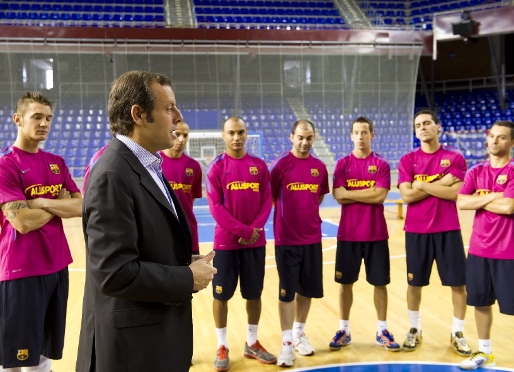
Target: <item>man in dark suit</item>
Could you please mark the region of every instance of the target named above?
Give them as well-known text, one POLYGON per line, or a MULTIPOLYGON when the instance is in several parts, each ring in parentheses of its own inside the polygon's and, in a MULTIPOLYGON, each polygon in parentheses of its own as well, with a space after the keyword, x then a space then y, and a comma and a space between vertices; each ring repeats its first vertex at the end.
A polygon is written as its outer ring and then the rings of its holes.
POLYGON ((110 125, 114 137, 90 174, 83 203, 83 228, 86 244, 86 278, 82 320, 76 368, 77 372, 150 371, 187 371, 190 365, 193 346, 191 300, 193 291, 203 290, 208 285, 216 271, 209 263, 214 253, 204 256, 191 256, 191 232, 185 214, 162 172, 159 151, 173 146, 175 125, 182 120, 169 79, 159 74, 141 71, 131 71, 122 75, 112 84, 108 105, 110 125))

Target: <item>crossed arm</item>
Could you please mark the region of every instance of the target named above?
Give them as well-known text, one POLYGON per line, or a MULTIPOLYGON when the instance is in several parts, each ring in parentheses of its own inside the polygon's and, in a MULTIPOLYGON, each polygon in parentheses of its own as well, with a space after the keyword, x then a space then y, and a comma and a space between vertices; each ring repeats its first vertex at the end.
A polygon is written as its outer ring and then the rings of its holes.
POLYGON ((399 185, 400 192, 402 196, 403 201, 408 204, 422 200, 430 196, 434 196, 446 200, 456 200, 459 190, 462 185, 462 181, 449 173, 442 178, 436 181, 428 183, 416 180, 412 183, 408 182, 404 182, 399 185))
POLYGON ((57 199, 53 199, 39 198, 31 200, 21 200, 4 203, 0 207, 7 219, 18 232, 25 234, 42 227, 56 215, 62 218, 81 217, 82 197, 80 193, 70 193, 64 188, 60 191, 57 199))
POLYGON ((457 207, 462 210, 476 210, 483 209, 493 213, 508 215, 514 213, 514 199, 505 197, 503 192, 494 192, 483 195, 476 194, 470 195, 459 194, 457 200, 457 207))
POLYGON ((333 189, 333 195, 336 200, 339 204, 350 204, 358 202, 369 204, 382 204, 385 200, 388 194, 388 190, 384 188, 378 188, 372 187, 367 189, 357 190, 348 190, 341 186, 337 188, 333 189))

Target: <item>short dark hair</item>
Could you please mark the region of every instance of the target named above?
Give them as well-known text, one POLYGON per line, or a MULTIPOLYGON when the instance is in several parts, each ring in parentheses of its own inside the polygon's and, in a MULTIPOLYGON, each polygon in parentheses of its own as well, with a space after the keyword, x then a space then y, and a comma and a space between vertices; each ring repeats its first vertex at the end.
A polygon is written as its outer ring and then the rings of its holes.
POLYGON ((430 115, 435 124, 439 124, 441 123, 439 118, 435 112, 431 110, 425 109, 423 110, 421 110, 415 113, 413 121, 413 125, 415 125, 415 119, 420 115, 427 114, 425 115, 430 115))
POLYGON ((374 126, 372 121, 366 117, 360 116, 353 121, 351 125, 351 130, 353 133, 353 125, 356 123, 367 123, 369 126, 370 132, 373 133, 374 133, 374 126))
POLYGON ((304 124, 309 125, 311 126, 314 133, 315 133, 315 127, 314 123, 307 119, 301 119, 299 120, 298 120, 293 124, 291 133, 294 135, 295 131, 299 124, 304 124))
POLYGON ((152 112, 154 107, 155 94, 151 86, 154 82, 163 86, 167 86, 171 87, 171 80, 162 74, 144 71, 130 71, 123 74, 114 81, 111 85, 111 89, 108 100, 108 114, 111 132, 114 134, 131 135, 134 127, 134 121, 131 114, 131 109, 133 105, 139 105, 147 115, 147 121, 153 122, 152 112))
POLYGON ((506 120, 501 120, 494 123, 493 126, 495 125, 509 128, 510 130, 510 134, 511 140, 514 140, 514 123, 510 121, 506 120))
POLYGON ((16 110, 15 112, 22 116, 24 115, 26 111, 29 104, 33 102, 41 104, 52 108, 53 103, 40 92, 37 91, 27 92, 27 93, 20 97, 16 105, 16 110))

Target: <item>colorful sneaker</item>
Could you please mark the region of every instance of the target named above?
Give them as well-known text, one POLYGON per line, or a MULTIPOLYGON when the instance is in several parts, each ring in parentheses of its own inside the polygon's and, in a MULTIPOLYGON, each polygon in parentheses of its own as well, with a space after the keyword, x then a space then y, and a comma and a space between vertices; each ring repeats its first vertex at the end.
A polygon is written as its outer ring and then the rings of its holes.
POLYGON ((495 366, 495 361, 493 353, 487 354, 479 351, 472 354, 471 357, 461 362, 460 367, 462 369, 468 370, 472 370, 483 367, 490 367, 495 366))
POLYGON ((250 358, 255 359, 264 364, 272 364, 276 363, 277 359, 274 355, 270 353, 260 344, 258 340, 250 347, 246 342, 244 349, 244 358, 250 358))
POLYGON ((331 350, 335 351, 339 350, 343 347, 348 345, 351 344, 351 334, 347 334, 344 330, 338 330, 329 345, 330 349, 331 350))
POLYGON ((314 355, 315 351, 314 347, 312 347, 304 333, 303 333, 299 336, 301 337, 295 338, 293 339, 293 343, 295 350, 299 352, 299 354, 305 356, 309 356, 314 355))
POLYGON ((229 359, 228 355, 229 351, 224 345, 221 345, 218 349, 216 353, 216 358, 214 362, 214 369, 218 371, 228 371, 230 367, 229 366, 229 359))
POLYGON ((393 335, 388 332, 388 330, 383 330, 380 335, 377 331, 376 340, 376 344, 382 346, 384 346, 386 350, 391 351, 400 351, 401 349, 399 345, 395 341, 393 335))
POLYGON ((294 348, 291 342, 287 342, 283 343, 282 348, 277 360, 277 365, 281 367, 292 367, 296 358, 294 348))
POLYGON ((454 334, 456 335, 451 337, 451 345, 456 353, 459 355, 464 356, 470 356, 472 353, 470 348, 467 343, 465 337, 464 339, 463 333, 459 331, 454 334))
POLYGON ((418 330, 415 328, 411 328, 403 344, 403 350, 406 351, 414 351, 422 342, 422 337, 421 330, 418 334, 418 330))

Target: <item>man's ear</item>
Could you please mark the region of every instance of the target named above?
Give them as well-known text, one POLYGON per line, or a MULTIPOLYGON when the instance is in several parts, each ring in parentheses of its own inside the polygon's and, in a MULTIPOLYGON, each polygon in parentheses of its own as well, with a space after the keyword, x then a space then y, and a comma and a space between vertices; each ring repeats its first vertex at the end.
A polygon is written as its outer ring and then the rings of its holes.
POLYGON ((133 105, 131 108, 131 115, 134 121, 137 125, 142 125, 142 122, 143 120, 146 116, 146 114, 142 108, 138 105, 133 105))
POLYGON ((18 127, 22 127, 23 125, 22 120, 22 116, 18 113, 17 112, 13 114, 13 121, 16 125, 18 127))

